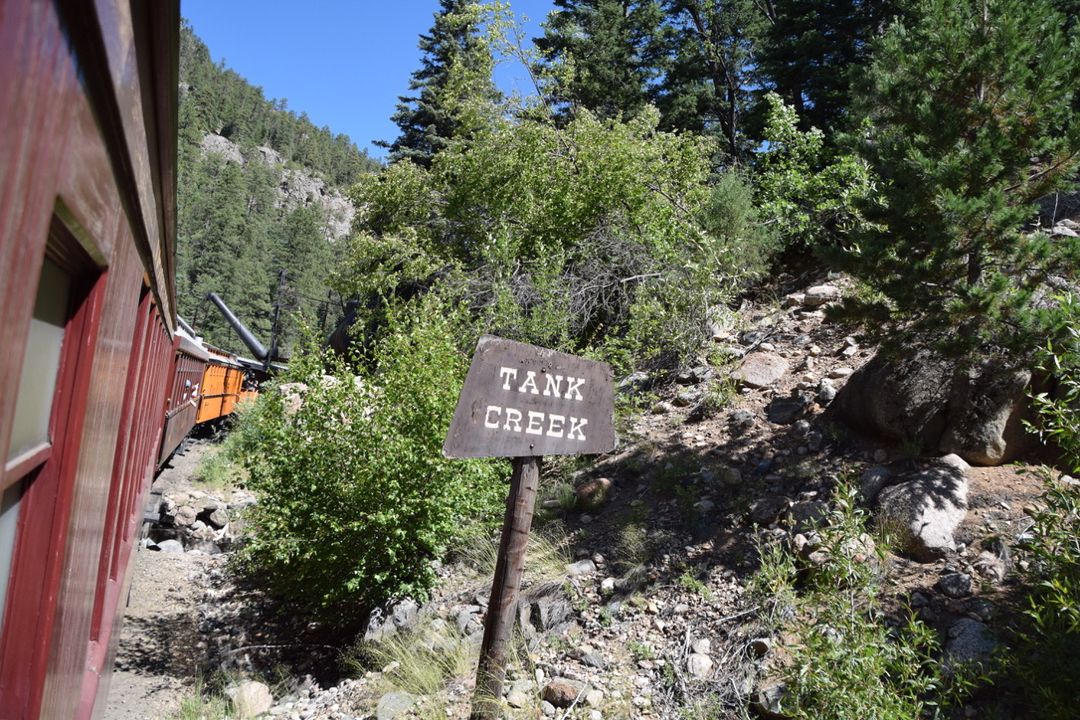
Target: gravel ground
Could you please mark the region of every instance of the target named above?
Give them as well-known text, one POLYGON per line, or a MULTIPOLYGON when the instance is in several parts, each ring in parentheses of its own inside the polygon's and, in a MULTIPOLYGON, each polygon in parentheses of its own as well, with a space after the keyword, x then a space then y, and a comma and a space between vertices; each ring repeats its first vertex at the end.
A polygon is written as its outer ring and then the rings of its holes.
MULTIPOLYGON (((193 691, 198 674, 197 617, 192 611, 203 591, 195 580, 204 576, 204 565, 218 562, 217 558, 196 553, 163 553, 139 548, 134 557, 133 578, 124 617, 117 657, 112 677, 104 720, 165 720, 175 716, 185 695, 193 691)), ((168 467, 155 479, 154 487, 163 489, 167 493, 190 483, 190 477, 197 465, 203 446, 197 444, 181 456, 175 456, 168 467)))

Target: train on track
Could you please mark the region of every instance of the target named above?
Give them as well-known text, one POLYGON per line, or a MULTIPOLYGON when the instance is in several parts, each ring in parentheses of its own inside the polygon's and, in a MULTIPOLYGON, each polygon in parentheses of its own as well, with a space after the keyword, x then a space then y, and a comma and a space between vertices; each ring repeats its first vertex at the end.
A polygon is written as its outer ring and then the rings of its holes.
POLYGON ((0 460, 0 720, 91 718, 103 716, 144 499, 156 472, 195 424, 229 413, 248 390, 244 385, 257 364, 207 346, 182 327, 176 311, 175 270, 179 0, 0 0, 0 460))

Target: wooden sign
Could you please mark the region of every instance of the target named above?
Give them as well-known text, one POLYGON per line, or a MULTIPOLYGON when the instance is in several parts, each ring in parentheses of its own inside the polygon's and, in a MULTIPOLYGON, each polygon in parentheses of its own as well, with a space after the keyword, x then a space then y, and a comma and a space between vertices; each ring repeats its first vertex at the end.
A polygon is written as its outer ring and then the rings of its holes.
POLYGON ((608 452, 615 448, 613 375, 609 365, 550 350, 485 334, 479 341, 457 405, 443 449, 444 457, 451 458, 495 457, 525 457, 608 452))
POLYGON ((471 720, 498 720, 508 652, 538 485, 540 456, 547 455, 607 452, 615 448, 613 374, 607 364, 488 335, 479 340, 442 451, 447 458, 514 457, 513 468, 500 547, 486 616, 471 720))

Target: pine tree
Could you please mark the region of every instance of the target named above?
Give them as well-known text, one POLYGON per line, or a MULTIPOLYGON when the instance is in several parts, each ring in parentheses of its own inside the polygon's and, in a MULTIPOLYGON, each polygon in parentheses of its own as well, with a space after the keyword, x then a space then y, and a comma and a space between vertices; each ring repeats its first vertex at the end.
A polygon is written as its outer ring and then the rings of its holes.
POLYGON ((926 344, 953 357, 989 352, 1020 359, 1055 333, 1056 321, 1045 297, 1055 278, 1075 277, 1080 259, 1080 240, 1031 232, 1036 200, 1076 172, 1080 150, 1080 126, 1071 105, 1080 66, 1076 29, 1054 10, 1053 0, 924 0, 914 20, 895 25, 887 34, 869 72, 863 105, 869 118, 869 131, 850 139, 879 175, 876 200, 863 209, 866 222, 854 231, 848 250, 833 253, 831 259, 866 283, 875 296, 846 304, 846 314, 864 319, 895 350, 926 344))
POLYGON ((430 34, 420 36, 419 47, 423 54, 420 68, 413 73, 410 88, 414 95, 398 97, 401 101, 392 119, 402 132, 393 143, 375 143, 390 149, 389 159, 393 162, 407 160, 429 168, 433 158, 454 139, 467 138, 483 124, 485 117, 502 98, 492 79, 494 59, 481 29, 486 10, 477 0, 440 0, 441 10, 437 13, 430 34))
POLYGON ((841 125, 851 102, 850 83, 855 70, 869 62, 874 42, 883 34, 893 17, 901 13, 912 0, 776 0, 770 4, 769 23, 759 56, 760 70, 766 84, 794 108, 805 128, 816 127, 830 135, 841 125))
POLYGON ((737 158, 746 154, 747 150, 742 134, 743 118, 749 107, 752 88, 759 85, 756 58, 767 17, 753 0, 665 0, 665 10, 672 31, 671 63, 655 100, 662 113, 662 128, 698 132, 716 132, 724 138, 728 155, 737 158))
POLYGON ((585 108, 600 118, 627 119, 636 116, 652 98, 655 83, 663 72, 666 54, 660 3, 655 0, 554 0, 555 9, 545 24, 545 35, 533 41, 548 66, 548 75, 555 79, 547 89, 564 118, 572 117, 578 108, 585 108))

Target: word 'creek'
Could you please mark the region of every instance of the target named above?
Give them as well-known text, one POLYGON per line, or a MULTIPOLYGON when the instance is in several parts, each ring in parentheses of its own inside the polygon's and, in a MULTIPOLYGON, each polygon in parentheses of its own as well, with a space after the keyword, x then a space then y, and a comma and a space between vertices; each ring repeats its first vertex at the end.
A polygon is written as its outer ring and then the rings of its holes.
MULTIPOLYGON (((587 419, 561 414, 532 411, 523 412, 518 408, 488 405, 484 419, 485 428, 567 439, 585 440, 584 427, 589 423, 587 419)), ((503 366, 498 373, 504 390, 574 401, 584 401, 581 389, 585 382, 585 378, 566 377, 553 374, 544 374, 543 389, 538 386, 536 371, 526 371, 524 380, 518 385, 518 369, 503 366)))

